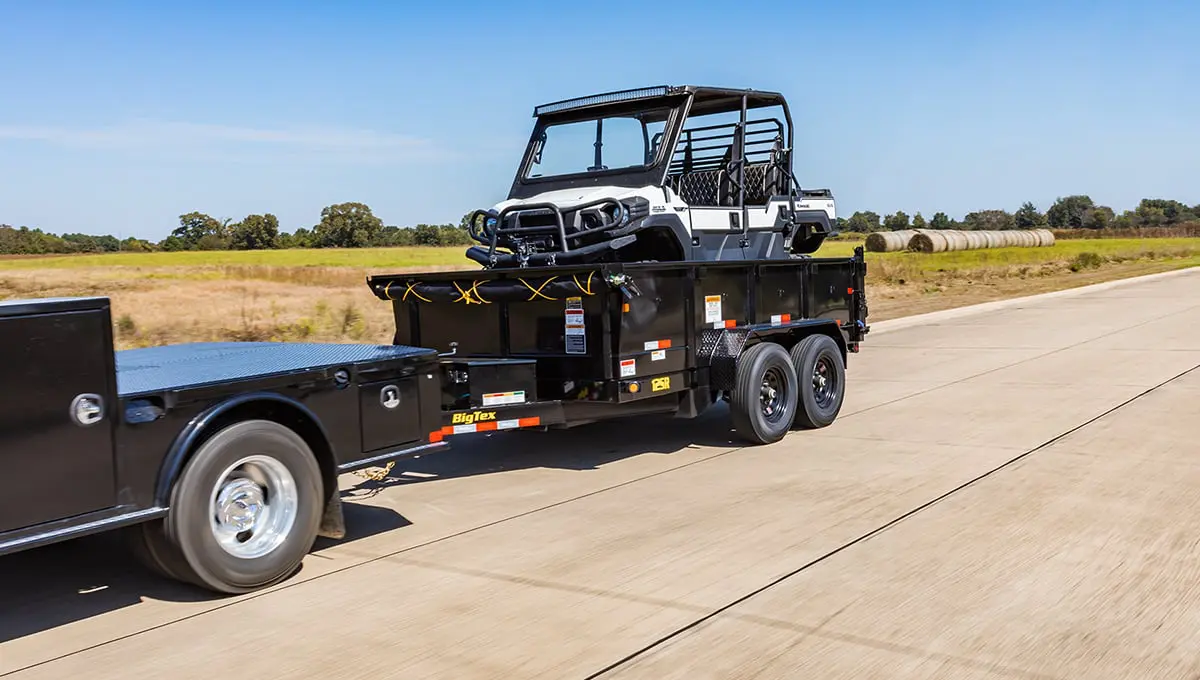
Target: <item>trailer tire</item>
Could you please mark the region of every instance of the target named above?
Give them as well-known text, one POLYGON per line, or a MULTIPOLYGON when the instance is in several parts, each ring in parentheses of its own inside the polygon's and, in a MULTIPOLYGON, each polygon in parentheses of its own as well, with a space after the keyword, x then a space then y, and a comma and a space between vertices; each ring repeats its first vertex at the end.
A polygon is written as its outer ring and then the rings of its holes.
POLYGON ((166 538, 178 555, 165 555, 157 561, 178 577, 219 593, 239 594, 274 585, 294 573, 316 539, 322 513, 323 481, 315 455, 302 437, 290 429, 272 421, 250 420, 231 424, 210 437, 190 459, 173 488, 169 512, 164 524, 166 538))
POLYGON ((786 350, 776 343, 762 342, 750 347, 738 357, 735 374, 735 385, 730 396, 730 409, 734 428, 740 436, 756 444, 769 444, 781 440, 791 428, 797 407, 799 386, 794 366, 786 350))
POLYGON ((836 342, 827 335, 815 334, 804 338, 791 349, 790 353, 800 385, 799 398, 794 425, 800 428, 814 429, 826 427, 834 422, 843 404, 845 389, 845 367, 841 352, 836 342))

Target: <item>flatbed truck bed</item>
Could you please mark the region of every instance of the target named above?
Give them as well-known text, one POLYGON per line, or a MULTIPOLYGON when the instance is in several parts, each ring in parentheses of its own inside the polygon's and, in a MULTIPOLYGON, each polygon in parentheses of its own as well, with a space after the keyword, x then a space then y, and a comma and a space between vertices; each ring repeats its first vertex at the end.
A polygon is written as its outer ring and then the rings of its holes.
POLYGON ((583 265, 376 276, 367 280, 371 292, 392 305, 397 328, 391 345, 246 342, 197 343, 114 351, 110 302, 105 297, 0 301, 0 350, 6 361, 0 377, 0 555, 101 531, 126 529, 143 560, 163 575, 223 593, 247 592, 284 580, 296 569, 317 536, 343 537, 338 474, 439 449, 457 435, 522 428, 557 428, 640 414, 693 418, 719 402, 728 402, 733 426, 749 443, 770 444, 794 428, 828 426, 840 411, 845 385, 845 361, 868 333, 862 248, 853 257, 583 265), (52 493, 29 481, 48 470, 59 480, 52 493))

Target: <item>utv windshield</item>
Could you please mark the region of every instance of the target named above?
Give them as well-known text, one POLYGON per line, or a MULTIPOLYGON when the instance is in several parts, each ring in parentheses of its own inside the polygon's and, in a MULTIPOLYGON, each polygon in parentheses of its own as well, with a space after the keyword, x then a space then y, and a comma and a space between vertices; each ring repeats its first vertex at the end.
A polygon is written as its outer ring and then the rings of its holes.
POLYGON ((604 116, 569 122, 547 124, 535 139, 533 158, 525 173, 526 178, 541 178, 568 175, 586 174, 625 169, 642 169, 654 163, 658 155, 669 109, 642 113, 604 116))

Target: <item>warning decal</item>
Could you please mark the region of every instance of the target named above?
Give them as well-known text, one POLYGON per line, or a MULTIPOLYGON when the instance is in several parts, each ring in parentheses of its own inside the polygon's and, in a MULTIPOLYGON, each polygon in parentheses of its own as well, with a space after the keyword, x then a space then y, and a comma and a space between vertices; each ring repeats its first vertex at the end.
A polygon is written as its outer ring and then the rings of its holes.
POLYGON ((586 354, 586 330, 585 315, 580 297, 567 298, 564 321, 565 352, 569 354, 586 354))
POLYGON ((486 407, 491 406, 495 406, 525 403, 525 391, 511 391, 513 392, 493 393, 482 395, 482 405, 486 407))
POLYGON ((722 299, 720 295, 709 295, 705 297, 705 323, 713 323, 722 320, 722 299))
POLYGON ((620 362, 620 377, 630 377, 636 375, 636 359, 627 359, 620 362))

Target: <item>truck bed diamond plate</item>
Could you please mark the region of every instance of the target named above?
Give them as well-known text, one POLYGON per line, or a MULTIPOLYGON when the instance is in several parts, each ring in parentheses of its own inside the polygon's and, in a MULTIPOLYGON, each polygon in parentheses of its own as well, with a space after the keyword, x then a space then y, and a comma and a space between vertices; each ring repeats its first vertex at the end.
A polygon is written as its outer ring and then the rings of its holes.
POLYGON ((229 342, 225 343, 195 343, 125 350, 116 353, 118 392, 123 396, 176 390, 186 388, 311 370, 437 354, 435 350, 398 345, 331 344, 254 342, 229 342))

